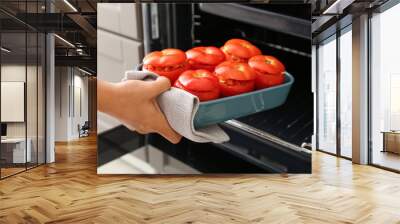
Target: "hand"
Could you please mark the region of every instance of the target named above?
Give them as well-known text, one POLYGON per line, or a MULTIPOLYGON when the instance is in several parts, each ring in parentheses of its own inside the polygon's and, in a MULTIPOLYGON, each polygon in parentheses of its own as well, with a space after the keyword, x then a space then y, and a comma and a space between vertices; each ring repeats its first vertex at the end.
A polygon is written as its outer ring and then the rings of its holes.
POLYGON ((160 76, 154 81, 147 81, 131 80, 118 83, 111 83, 99 80, 98 81, 98 110, 108 114, 118 119, 128 128, 143 134, 155 132, 160 134, 171 142, 175 144, 181 140, 181 136, 172 129, 158 105, 156 98, 159 95, 170 88, 171 84, 167 78, 160 76))

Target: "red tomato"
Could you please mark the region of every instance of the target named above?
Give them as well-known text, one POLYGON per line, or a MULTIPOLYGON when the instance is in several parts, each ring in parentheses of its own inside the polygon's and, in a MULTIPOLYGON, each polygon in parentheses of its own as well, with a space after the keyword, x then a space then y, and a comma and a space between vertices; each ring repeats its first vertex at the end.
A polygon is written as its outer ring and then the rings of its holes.
POLYGON ((221 49, 224 53, 226 57, 227 60, 230 60, 238 62, 247 62, 248 59, 256 55, 260 55, 261 53, 260 49, 259 49, 248 41, 241 39, 232 39, 228 41, 227 41, 223 47, 221 47, 221 49))
POLYGON ((230 61, 225 61, 217 66, 214 72, 218 79, 221 92, 222 96, 230 96, 239 94, 251 91, 254 89, 255 81, 256 76, 254 72, 249 66, 249 64, 230 61))
POLYGON ((285 76, 284 77, 285 66, 276 58, 272 56, 258 55, 249 59, 248 65, 254 70, 257 76, 256 81, 256 88, 259 89, 273 86, 281 84, 284 82, 285 76))
POLYGON ((186 56, 184 52, 178 49, 174 49, 170 48, 171 49, 165 49, 161 51, 156 51, 152 52, 145 56, 143 60, 143 68, 158 74, 159 75, 164 76, 170 79, 171 83, 174 83, 181 73, 188 69, 188 65, 186 61, 186 56))
POLYGON ((182 73, 176 81, 174 85, 175 87, 180 88, 192 94, 197 96, 200 100, 200 101, 204 101, 216 99, 219 97, 220 92, 218 84, 218 80, 212 73, 208 71, 203 69, 197 70, 188 70, 182 73))
POLYGON ((223 52, 218 48, 216 47, 210 46, 208 47, 196 47, 186 51, 186 54, 188 62, 191 67, 191 69, 205 69, 211 72, 213 72, 216 65, 217 65, 225 60, 225 56, 223 52))

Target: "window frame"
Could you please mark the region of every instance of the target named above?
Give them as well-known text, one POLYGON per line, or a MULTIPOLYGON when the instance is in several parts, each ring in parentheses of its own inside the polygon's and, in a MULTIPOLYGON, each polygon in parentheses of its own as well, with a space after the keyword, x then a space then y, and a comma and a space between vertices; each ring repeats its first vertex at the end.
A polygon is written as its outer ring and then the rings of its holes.
POLYGON ((372 86, 372 75, 373 77, 372 70, 373 70, 372 63, 372 53, 373 55, 372 49, 373 45, 372 40, 373 42, 372 27, 372 20, 375 14, 379 14, 383 13, 388 10, 397 5, 400 4, 400 0, 388 0, 388 1, 376 8, 367 12, 368 14, 368 30, 367 34, 368 38, 368 67, 367 71, 368 83, 368 109, 367 113, 368 119, 368 149, 367 156, 368 154, 367 161, 368 165, 393 172, 400 173, 400 169, 396 169, 382 165, 373 162, 373 155, 374 151, 373 144, 372 115, 373 117, 372 108, 373 107, 372 100, 373 89, 372 86))
MULTIPOLYGON (((47 109, 47 71, 47 46, 48 42, 47 37, 47 33, 39 30, 25 23, 22 25, 24 29, 10 33, 20 33, 25 35, 25 79, 24 115, 24 125, 25 133, 24 137, 25 141, 25 165, 23 170, 4 176, 2 172, 2 168, 0 165, 0 181, 7 178, 40 166, 47 163, 47 109), (35 163, 28 166, 27 158, 28 136, 28 128, 27 89, 28 77, 27 79, 28 71, 28 34, 32 34, 36 36, 36 50, 35 48, 36 58, 34 64, 36 67, 35 71, 36 77, 36 89, 35 93, 36 101, 36 122, 34 122, 36 126, 36 136, 32 137, 36 139, 37 143, 36 148, 36 159, 35 163), (39 118, 39 83, 38 79, 39 71, 38 67, 41 65, 42 67, 41 73, 42 77, 43 91, 42 96, 44 97, 42 100, 44 112, 43 117, 39 118), (43 161, 39 163, 39 119, 43 122, 43 143, 41 151, 45 154, 41 155, 43 161), (39 52, 43 54, 41 56, 45 63, 41 64, 39 62, 39 52), (43 50, 39 48, 39 41, 41 42, 43 50), (41 36, 40 40, 38 36, 41 36)), ((39 2, 45 2, 41 0, 36 0, 32 2, 36 4, 36 11, 39 12, 39 2)), ((0 30, 0 45, 2 45, 2 34, 11 32, 0 30)), ((1 71, 3 59, 0 53, 0 83, 1 81, 1 71)), ((25 12, 27 12, 27 1, 23 1, 25 4, 25 12)), ((2 149, 1 144, 0 145, 0 157, 2 149)), ((45 8, 46 12, 48 11, 48 7, 45 8)))
POLYGON ((341 122, 340 111, 341 113, 340 107, 341 101, 340 96, 341 91, 340 88, 341 74, 340 59, 341 61, 340 52, 340 40, 341 36, 348 32, 352 32, 352 23, 350 23, 343 27, 344 28, 339 29, 334 33, 328 37, 320 41, 316 45, 316 66, 315 70, 316 74, 316 100, 315 104, 316 108, 316 114, 315 112, 316 120, 317 124, 315 125, 316 129, 316 139, 315 137, 316 145, 316 150, 322 152, 335 156, 349 160, 353 158, 342 155, 341 150, 341 122), (319 92, 320 87, 319 60, 320 55, 318 50, 321 44, 329 42, 331 41, 336 41, 336 102, 336 149, 335 153, 333 153, 323 149, 320 149, 319 136, 320 132, 319 128, 319 124, 320 120, 319 115, 320 108, 319 107, 319 92))

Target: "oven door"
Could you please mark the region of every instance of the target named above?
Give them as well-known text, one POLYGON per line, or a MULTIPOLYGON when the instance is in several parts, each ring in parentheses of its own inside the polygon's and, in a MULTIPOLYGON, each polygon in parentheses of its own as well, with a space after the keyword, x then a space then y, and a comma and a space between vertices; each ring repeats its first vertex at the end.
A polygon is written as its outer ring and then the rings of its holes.
POLYGON ((296 80, 285 104, 275 109, 228 121, 220 124, 232 139, 228 142, 221 144, 200 144, 184 139, 177 145, 171 144, 160 136, 156 134, 143 136, 130 132, 122 126, 117 128, 108 136, 104 135, 99 140, 99 144, 108 145, 102 148, 107 150, 99 153, 108 154, 100 158, 120 158, 128 154, 133 155, 150 165, 151 169, 144 173, 311 173, 311 151, 300 146, 304 143, 310 143, 313 130, 313 95, 311 91, 311 45, 310 36, 311 22, 309 5, 300 5, 292 6, 284 5, 248 4, 226 4, 222 3, 214 4, 158 4, 150 3, 142 5, 144 49, 145 53, 155 50, 171 47, 185 50, 197 46, 204 45, 222 46, 227 39, 234 38, 241 38, 249 40, 261 48, 262 52, 269 52, 284 62, 288 72, 292 73, 296 80))

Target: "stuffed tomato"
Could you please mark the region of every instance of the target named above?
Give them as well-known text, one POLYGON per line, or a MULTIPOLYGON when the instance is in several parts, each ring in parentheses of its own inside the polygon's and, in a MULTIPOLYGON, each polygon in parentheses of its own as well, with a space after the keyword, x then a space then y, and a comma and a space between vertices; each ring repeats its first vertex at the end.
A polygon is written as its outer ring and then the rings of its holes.
POLYGON ((174 85, 175 87, 180 88, 198 97, 200 101, 206 101, 215 99, 219 98, 220 90, 218 84, 218 80, 212 73, 207 70, 200 69, 198 70, 188 70, 182 73, 176 81, 174 85))
POLYGON ((229 39, 224 45, 221 49, 223 51, 225 55, 227 60, 238 62, 247 62, 249 58, 250 58, 257 55, 261 55, 261 53, 260 49, 255 46, 248 41, 241 39, 229 39))
POLYGON ((222 96, 231 96, 240 94, 248 92, 254 90, 255 84, 255 80, 256 76, 254 72, 247 63, 243 63, 230 61, 225 61, 216 67, 214 73, 218 80, 219 85, 222 96))
POLYGON ((219 48, 211 46, 207 46, 209 47, 196 47, 186 51, 186 55, 188 63, 190 66, 190 68, 195 70, 198 69, 204 69, 213 72, 216 66, 222 62, 225 61, 225 56, 224 54, 219 48))
POLYGON ((285 79, 285 74, 284 76, 285 69, 285 65, 276 58, 272 56, 258 55, 249 59, 248 63, 250 67, 255 71, 256 77, 255 84, 257 89, 260 89, 278 85, 283 83, 285 79))
POLYGON ((182 50, 176 49, 168 48, 170 49, 165 49, 161 51, 156 51, 152 52, 145 56, 143 60, 143 68, 147 70, 155 73, 159 75, 167 77, 171 82, 172 85, 178 77, 182 73, 188 69, 188 65, 186 61, 186 54, 182 50))

